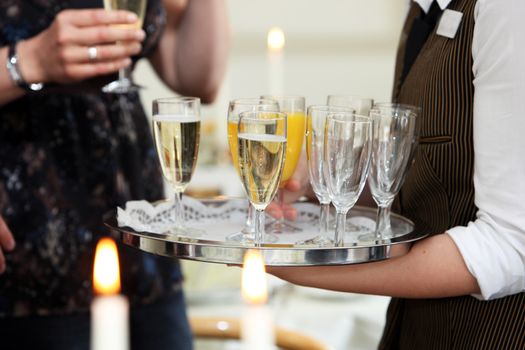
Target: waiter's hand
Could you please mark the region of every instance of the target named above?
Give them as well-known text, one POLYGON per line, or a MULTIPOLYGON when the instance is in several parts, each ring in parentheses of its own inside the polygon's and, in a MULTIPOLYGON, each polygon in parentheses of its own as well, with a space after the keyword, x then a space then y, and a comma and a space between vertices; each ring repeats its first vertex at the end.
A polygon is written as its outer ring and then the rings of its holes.
POLYGON ((4 251, 12 251, 15 247, 15 241, 13 236, 2 217, 0 215, 0 273, 4 272, 6 268, 6 263, 4 253, 4 251))
POLYGON ((306 157, 303 152, 300 158, 295 172, 290 180, 286 184, 284 188, 284 205, 282 209, 277 202, 273 201, 266 210, 268 214, 278 219, 284 216, 287 220, 296 220, 297 212, 292 204, 302 197, 315 198, 315 196, 310 185, 309 180, 306 157))

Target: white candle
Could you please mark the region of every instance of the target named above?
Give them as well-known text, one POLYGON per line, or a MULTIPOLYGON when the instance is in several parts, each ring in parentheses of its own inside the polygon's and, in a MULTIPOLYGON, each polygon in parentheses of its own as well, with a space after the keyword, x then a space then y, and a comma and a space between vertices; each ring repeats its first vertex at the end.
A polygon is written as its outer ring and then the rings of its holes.
POLYGON ((123 296, 118 294, 120 291, 120 277, 117 248, 115 243, 112 239, 106 238, 102 238, 97 245, 94 266, 94 277, 93 282, 95 291, 98 295, 94 299, 91 306, 91 350, 129 350, 129 307, 127 299, 123 296))
POLYGON ((283 32, 280 28, 274 27, 268 32, 267 39, 267 48, 268 70, 269 90, 271 95, 279 95, 284 93, 284 51, 285 37, 283 32))
POLYGON ((270 309, 266 304, 267 298, 267 284, 263 259, 259 251, 249 250, 245 255, 243 272, 242 273, 242 294, 245 304, 241 320, 241 336, 244 349, 257 350, 266 350, 274 348, 275 340, 275 333, 272 313, 270 309))

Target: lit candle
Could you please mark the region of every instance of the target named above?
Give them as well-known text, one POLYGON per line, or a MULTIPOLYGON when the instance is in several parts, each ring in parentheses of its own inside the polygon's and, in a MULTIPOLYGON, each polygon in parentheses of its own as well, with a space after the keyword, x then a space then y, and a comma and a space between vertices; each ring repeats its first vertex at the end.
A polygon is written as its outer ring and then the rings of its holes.
POLYGON ((242 273, 242 295, 245 302, 245 307, 243 311, 241 323, 241 336, 244 349, 257 350, 266 350, 274 348, 275 338, 273 319, 271 311, 266 304, 267 298, 267 284, 264 264, 262 256, 259 251, 249 250, 246 254, 244 260, 244 267, 242 273))
POLYGON ((279 28, 275 27, 270 29, 267 36, 267 45, 268 51, 267 55, 268 61, 268 68, 269 90, 271 94, 275 95, 284 94, 284 53, 285 37, 283 31, 279 28))
POLYGON ((91 350, 129 350, 129 307, 127 299, 123 296, 119 294, 120 290, 120 275, 117 248, 115 242, 109 238, 103 238, 98 242, 95 257, 93 279, 94 288, 96 295, 91 306, 91 350))

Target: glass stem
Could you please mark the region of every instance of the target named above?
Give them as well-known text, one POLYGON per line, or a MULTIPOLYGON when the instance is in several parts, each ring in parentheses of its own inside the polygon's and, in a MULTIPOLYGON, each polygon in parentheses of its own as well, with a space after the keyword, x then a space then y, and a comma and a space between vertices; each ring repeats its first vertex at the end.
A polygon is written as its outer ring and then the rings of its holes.
POLYGON ((337 211, 336 216, 336 224, 334 240, 334 245, 338 247, 343 246, 344 244, 345 225, 346 221, 346 211, 345 213, 337 211))
POLYGON ((330 203, 321 203, 320 212, 320 233, 322 237, 327 238, 328 238, 329 226, 329 221, 330 203))
POLYGON ((264 210, 260 210, 256 209, 255 212, 255 233, 254 242, 256 247, 260 247, 264 241, 265 229, 265 217, 264 210))
POLYGON ((120 81, 125 80, 130 80, 130 76, 131 68, 129 67, 126 67, 119 69, 118 73, 118 77, 120 81))
POLYGON ((254 231, 255 213, 255 209, 251 203, 248 203, 248 208, 246 220, 245 225, 245 230, 243 230, 247 233, 253 233, 254 231))
POLYGON ((279 187, 277 194, 277 200, 280 210, 281 208, 282 215, 280 219, 277 221, 280 222, 282 225, 284 222, 285 213, 284 210, 284 188, 279 187))
POLYGON ((391 205, 389 204, 385 206, 378 206, 376 224, 376 239, 381 240, 384 238, 384 234, 388 233, 390 230, 390 221, 391 205))
POLYGON ((174 197, 174 216, 176 228, 181 229, 185 228, 185 223, 184 208, 182 202, 181 193, 179 192, 175 192, 174 197))

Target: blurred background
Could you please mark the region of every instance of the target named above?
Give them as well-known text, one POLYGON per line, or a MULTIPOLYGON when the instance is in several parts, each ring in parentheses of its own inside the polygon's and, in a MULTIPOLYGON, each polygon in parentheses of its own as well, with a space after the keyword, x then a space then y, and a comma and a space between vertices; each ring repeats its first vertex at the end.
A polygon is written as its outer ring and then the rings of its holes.
MULTIPOLYGON (((198 166, 187 192, 195 196, 211 196, 215 195, 242 196, 242 188, 230 160, 226 134, 226 122, 228 103, 231 99, 256 96, 269 93, 282 93, 306 96, 306 105, 325 104, 327 94, 349 94, 372 98, 376 101, 389 101, 391 97, 396 49, 409 0, 330 0, 316 1, 294 0, 227 0, 232 34, 232 43, 228 70, 217 100, 213 104, 202 107, 201 146, 198 166), (284 47, 277 53, 267 47, 267 34, 272 27, 279 27, 285 35, 284 47)), ((335 349, 374 349, 381 335, 388 298, 345 294, 295 287, 279 281, 270 280, 274 292, 270 304, 278 309, 280 324, 289 328, 309 333, 335 349)), ((240 302, 240 269, 218 265, 183 261, 183 267, 186 278, 186 289, 190 315, 235 315, 235 305, 240 302)), ((143 104, 149 108, 153 99, 174 95, 157 78, 147 62, 141 62, 135 71, 135 79, 146 87, 142 92, 143 104)))

